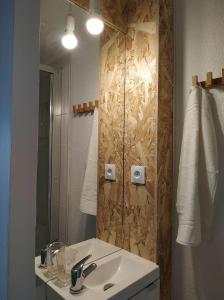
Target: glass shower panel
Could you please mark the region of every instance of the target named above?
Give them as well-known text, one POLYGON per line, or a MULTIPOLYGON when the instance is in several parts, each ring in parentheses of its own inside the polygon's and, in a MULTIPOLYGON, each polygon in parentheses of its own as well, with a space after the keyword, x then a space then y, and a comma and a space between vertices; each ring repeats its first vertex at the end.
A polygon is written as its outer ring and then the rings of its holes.
POLYGON ((40 254, 40 249, 48 243, 50 242, 50 179, 51 161, 50 148, 51 139, 50 135, 51 129, 51 73, 41 70, 40 75, 39 88, 40 86, 39 95, 39 122, 38 145, 38 159, 37 182, 37 199, 36 203, 37 207, 36 224, 36 255, 40 254))

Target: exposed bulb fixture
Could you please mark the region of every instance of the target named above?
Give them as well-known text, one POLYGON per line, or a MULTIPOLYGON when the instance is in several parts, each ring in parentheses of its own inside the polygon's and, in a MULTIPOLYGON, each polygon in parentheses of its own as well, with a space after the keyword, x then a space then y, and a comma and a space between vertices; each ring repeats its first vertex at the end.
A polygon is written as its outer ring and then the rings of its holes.
POLYGON ((70 11, 67 17, 67 24, 65 32, 65 34, 63 35, 61 40, 62 44, 66 49, 71 50, 76 48, 78 44, 78 40, 74 32, 75 32, 75 21, 73 15, 72 17, 71 8, 70 6, 70 11))
POLYGON ((64 47, 65 48, 69 50, 75 49, 77 47, 78 41, 75 35, 73 34, 75 33, 66 33, 62 38, 62 44, 64 47))
POLYGON ((86 25, 88 32, 93 35, 98 35, 103 32, 104 27, 104 23, 101 19, 100 14, 100 7, 99 0, 90 0, 90 11, 91 17, 87 20, 86 25))
POLYGON ((93 17, 89 19, 88 20, 86 24, 87 30, 93 35, 98 35, 102 32, 104 28, 104 24, 102 20, 96 17, 93 17))

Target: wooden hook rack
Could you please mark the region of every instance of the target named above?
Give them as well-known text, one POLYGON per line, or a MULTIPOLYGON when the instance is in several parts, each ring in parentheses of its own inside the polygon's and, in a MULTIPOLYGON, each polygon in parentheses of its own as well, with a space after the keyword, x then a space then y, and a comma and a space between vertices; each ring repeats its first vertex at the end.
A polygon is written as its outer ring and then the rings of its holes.
POLYGON ((211 72, 207 72, 207 76, 206 81, 203 81, 199 82, 198 80, 198 76, 196 75, 192 76, 192 86, 200 85, 201 86, 205 88, 209 88, 213 87, 217 85, 224 85, 224 67, 222 70, 222 77, 217 78, 213 78, 213 73, 211 72))
POLYGON ((73 112, 74 114, 81 113, 86 113, 94 111, 94 109, 99 107, 99 101, 97 100, 93 102, 91 102, 75 105, 73 107, 73 112))

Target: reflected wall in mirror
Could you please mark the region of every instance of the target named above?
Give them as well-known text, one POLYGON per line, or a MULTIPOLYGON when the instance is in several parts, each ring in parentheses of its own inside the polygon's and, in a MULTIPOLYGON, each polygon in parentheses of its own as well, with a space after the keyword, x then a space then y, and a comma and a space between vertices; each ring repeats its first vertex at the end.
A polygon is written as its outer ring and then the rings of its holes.
MULTIPOLYGON (((89 199, 81 206, 81 201, 86 195, 82 197, 84 190, 85 175, 88 168, 88 159, 92 159, 91 143, 98 146, 98 132, 93 123, 98 123, 96 111, 73 114, 72 106, 99 100, 107 105, 107 114, 105 109, 99 111, 104 113, 99 118, 107 118, 109 132, 105 132, 104 128, 100 128, 100 138, 107 139, 108 133, 112 136, 108 140, 106 149, 100 149, 101 154, 106 152, 107 163, 112 162, 118 163, 119 175, 117 186, 115 190, 105 189, 105 193, 117 193, 117 201, 121 201, 121 187, 123 164, 123 148, 122 144, 123 134, 124 96, 125 44, 125 35, 106 26, 102 35, 92 36, 86 31, 86 22, 89 16, 85 10, 64 0, 41 0, 40 41, 40 91, 39 114, 38 165, 37 188, 36 254, 40 255, 40 250, 47 244, 54 241, 60 241, 70 245, 96 236, 96 216, 97 186, 95 186, 95 198, 89 199), (75 31, 78 41, 77 47, 72 50, 67 50, 62 46, 61 39, 65 32, 68 13, 75 17, 75 31), (109 109, 119 100, 119 105, 116 104, 116 112, 109 109), (106 102, 109 96, 111 102, 106 102)), ((108 221, 107 232, 110 232, 110 226, 114 227, 116 223, 121 226, 122 220, 114 219, 111 226, 111 220, 108 221)), ((106 210, 111 209, 112 201, 110 207, 105 207, 99 217, 103 218, 106 210)), ((100 176, 104 177, 104 165, 99 168, 100 176)), ((97 178, 97 162, 95 162, 95 172, 97 178)), ((117 232, 113 227, 112 232, 117 232)))
POLYGON ((99 187, 98 204, 97 227, 97 236, 101 239, 117 246, 122 247, 122 229, 123 207, 123 201, 124 197, 123 193, 124 143, 124 121, 125 101, 124 97, 125 77, 125 37, 123 33, 117 32, 112 29, 107 28, 102 35, 101 42, 100 95, 100 106, 99 161, 99 187), (105 179, 105 164, 114 164, 116 169, 116 179, 112 181, 105 179))
MULTIPOLYGON (((106 26, 101 36, 95 37, 87 33, 85 24, 88 14, 73 4, 71 11, 76 21, 76 33, 79 45, 71 52, 61 46, 61 37, 64 32, 70 3, 62 0, 42 0, 41 19, 41 67, 47 83, 53 85, 42 84, 46 90, 41 91, 40 110, 39 162, 38 171, 45 174, 38 183, 37 218, 37 253, 48 241, 59 240, 68 244, 73 244, 97 235, 100 239, 156 262, 160 265, 161 275, 162 299, 169 299, 170 290, 171 232, 172 165, 172 1, 158 0, 142 1, 132 0, 102 1, 104 18, 108 15, 109 22, 116 26, 106 26), (81 212, 80 205, 83 188, 84 179, 88 165, 88 150, 93 138, 97 138, 98 134, 92 134, 95 113, 72 114, 72 106, 99 99, 99 161, 95 165, 94 173, 98 170, 98 188, 95 192, 98 204, 97 217, 81 212), (133 165, 145 165, 145 185, 133 184, 130 180, 130 170, 133 165), (112 181, 105 180, 105 164, 116 164, 116 180, 112 181), (126 34, 111 28, 118 28, 121 7, 125 12, 123 21, 127 28, 126 34), (41 122, 46 122, 42 127, 41 122)), ((71 0, 85 9, 89 1, 71 0)), ((93 197, 86 207, 91 208, 93 197)))

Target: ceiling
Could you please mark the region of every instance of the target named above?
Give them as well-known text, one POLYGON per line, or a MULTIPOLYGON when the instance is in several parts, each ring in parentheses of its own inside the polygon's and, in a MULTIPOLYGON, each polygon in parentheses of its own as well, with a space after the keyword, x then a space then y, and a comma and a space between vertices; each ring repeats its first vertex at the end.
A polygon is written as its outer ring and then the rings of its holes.
POLYGON ((69 7, 68 1, 64 0, 41 0, 41 7, 40 30, 40 63, 44 65, 50 66, 54 68, 61 68, 69 61, 71 53, 80 60, 84 57, 88 57, 88 54, 92 46, 98 46, 99 42, 99 37, 95 37, 90 35, 87 31, 85 25, 88 15, 84 10, 75 5, 72 5, 72 12, 75 18, 76 26, 76 34, 78 38, 79 42, 78 46, 75 50, 71 51, 67 50, 62 46, 61 42, 61 38, 64 33, 66 24, 66 18, 68 13, 69 7))

